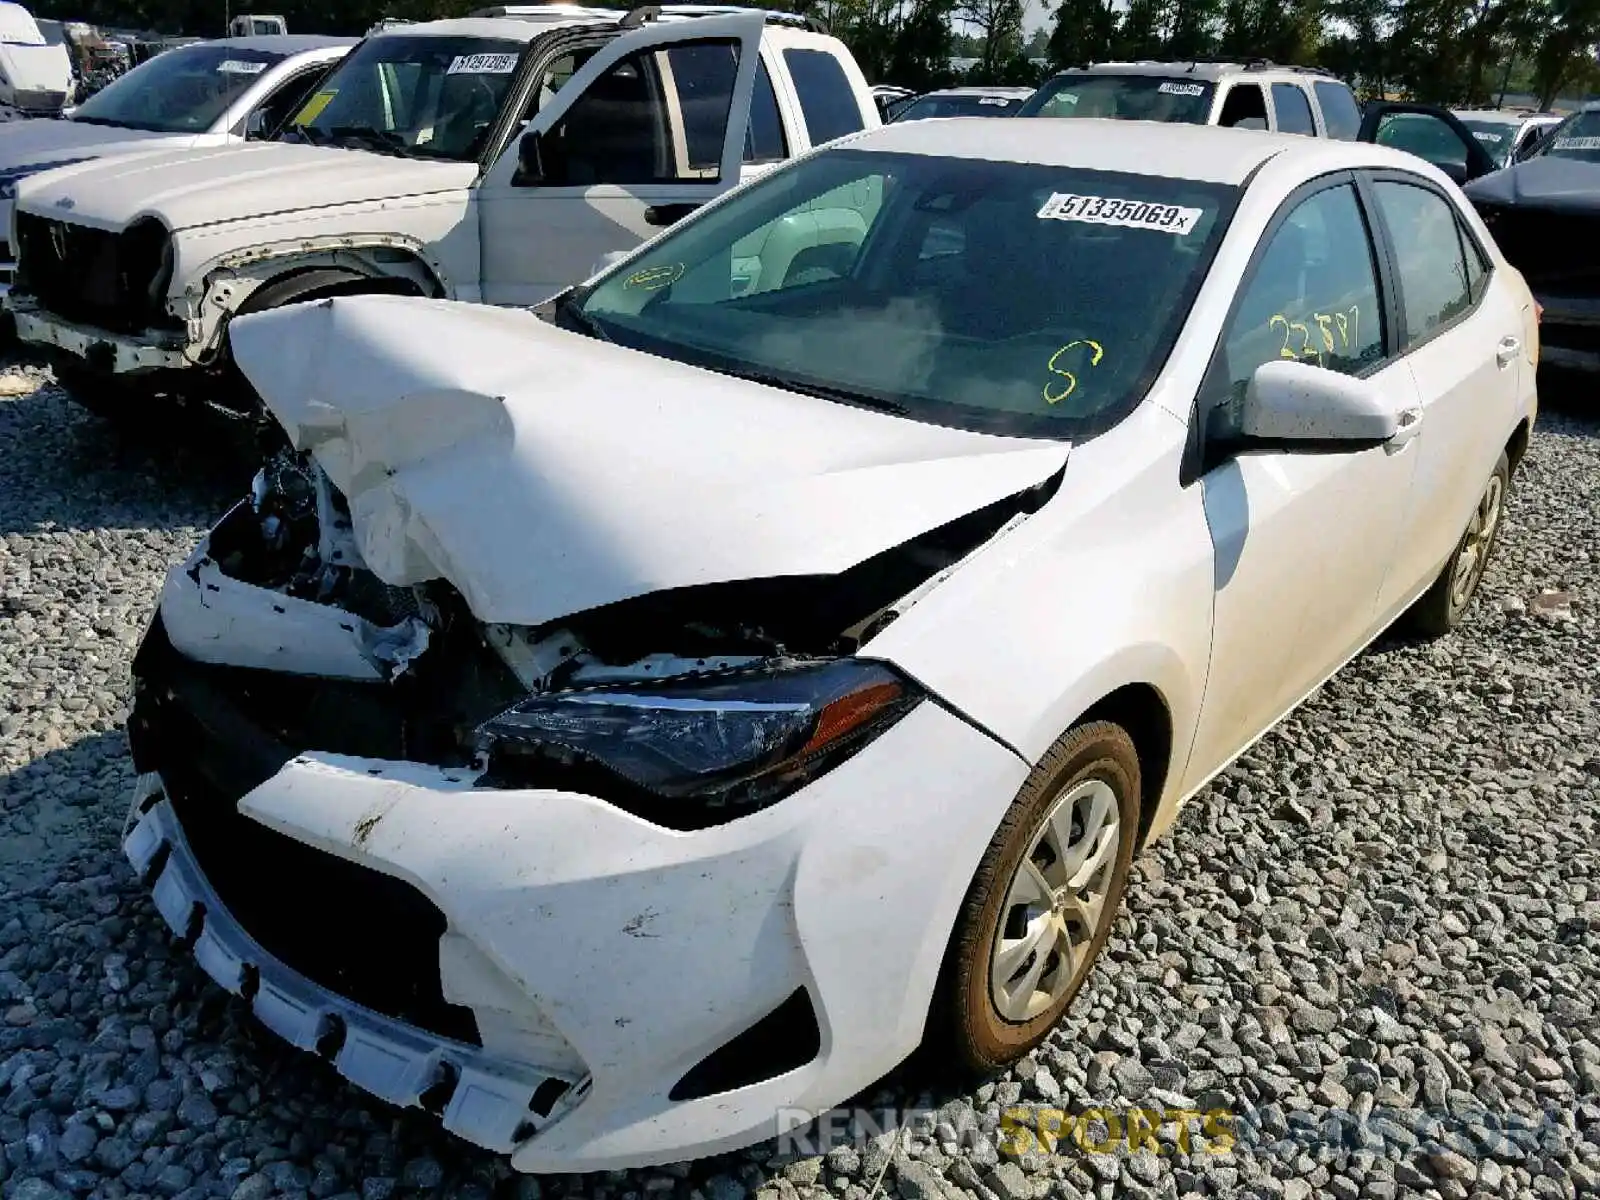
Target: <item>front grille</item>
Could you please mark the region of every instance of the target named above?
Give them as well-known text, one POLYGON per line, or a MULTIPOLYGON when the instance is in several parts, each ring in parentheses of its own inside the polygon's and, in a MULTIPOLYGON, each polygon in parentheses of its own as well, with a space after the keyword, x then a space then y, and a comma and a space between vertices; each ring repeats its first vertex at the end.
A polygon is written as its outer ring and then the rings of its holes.
MULTIPOLYGON (((214 667, 186 660, 173 649, 157 616, 134 665, 138 686, 129 735, 137 770, 159 772, 198 865, 233 917, 271 956, 321 986, 371 1010, 467 1044, 481 1045, 471 1010, 444 1001, 439 973, 439 940, 446 928, 446 917, 418 890, 395 878, 336 857, 267 828, 237 812, 237 800, 279 770, 305 744, 287 745, 235 704, 240 676, 288 682, 272 673, 214 667)), ((385 685, 351 685, 378 692, 385 685)))
POLYGON ((118 332, 136 332, 143 322, 137 305, 128 303, 119 262, 120 234, 20 212, 15 216, 17 271, 25 286, 47 310, 63 318, 118 332))
POLYGON ((1563 292, 1590 287, 1600 295, 1600 218, 1538 209, 1484 204, 1478 208, 1506 259, 1518 269, 1536 291, 1542 286, 1560 285, 1563 292))

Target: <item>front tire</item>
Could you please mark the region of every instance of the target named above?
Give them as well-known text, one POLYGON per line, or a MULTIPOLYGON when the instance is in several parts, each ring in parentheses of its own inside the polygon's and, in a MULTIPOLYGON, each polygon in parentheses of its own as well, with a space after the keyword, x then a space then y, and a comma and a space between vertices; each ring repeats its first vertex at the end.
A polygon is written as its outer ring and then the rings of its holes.
POLYGON ((1120 726, 1095 721, 1069 730, 1044 755, 1003 818, 977 871, 956 924, 935 1003, 936 1034, 966 1068, 985 1074, 1002 1068, 1042 1043, 1073 1001, 1108 938, 1130 871, 1140 814, 1140 764, 1132 740, 1120 726))
POLYGON ((1501 453, 1470 520, 1453 554, 1430 589, 1418 600, 1409 614, 1406 623, 1413 632, 1425 637, 1437 637, 1448 633, 1459 625, 1478 589, 1503 521, 1504 502, 1509 486, 1510 467, 1507 455, 1501 453))

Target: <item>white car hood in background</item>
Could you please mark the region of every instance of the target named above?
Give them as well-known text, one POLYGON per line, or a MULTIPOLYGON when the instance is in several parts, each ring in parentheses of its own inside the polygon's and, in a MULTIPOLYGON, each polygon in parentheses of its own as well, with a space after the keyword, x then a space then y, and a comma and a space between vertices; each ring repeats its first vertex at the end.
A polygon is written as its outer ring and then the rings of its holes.
POLYGON ((398 297, 367 296, 318 301, 240 318, 230 328, 234 359, 299 449, 309 449, 350 504, 356 539, 369 568, 391 585, 448 579, 481 621, 531 625, 658 590, 763 577, 835 573, 979 508, 1049 479, 1067 461, 1066 443, 984 435, 935 426, 759 385, 558 330, 525 311, 398 297))
POLYGON ((118 152, 135 150, 155 139, 171 139, 175 135, 72 121, 68 119, 35 118, 0 124, 0 174, 38 164, 84 160, 118 152))
POLYGON ((48 182, 30 181, 19 187, 19 206, 25 210, 118 231, 141 215, 156 215, 172 230, 244 218, 263 218, 279 213, 448 191, 469 186, 477 174, 478 164, 401 158, 375 152, 284 143, 260 142, 198 150, 164 149, 61 169, 48 175, 48 182))
POLYGON ((10 88, 17 92, 51 92, 64 93, 71 90, 72 73, 70 56, 63 45, 20 45, 13 43, 0 43, 0 67, 10 88))

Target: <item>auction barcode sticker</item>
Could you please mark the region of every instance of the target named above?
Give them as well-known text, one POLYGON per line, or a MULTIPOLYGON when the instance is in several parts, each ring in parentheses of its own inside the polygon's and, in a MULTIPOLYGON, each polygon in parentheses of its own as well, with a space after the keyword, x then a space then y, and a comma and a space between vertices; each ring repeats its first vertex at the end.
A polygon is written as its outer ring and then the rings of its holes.
POLYGON ((251 75, 258 74, 264 71, 268 64, 264 62, 231 59, 220 62, 215 70, 220 73, 251 75))
POLYGON ((1585 136, 1583 137, 1561 137, 1554 140, 1553 147, 1557 149, 1565 149, 1587 151, 1593 151, 1600 150, 1600 137, 1594 136, 1585 136))
POLYGON ((1204 213, 1203 209, 1160 204, 1106 197, 1054 192, 1037 213, 1039 218, 1155 230, 1180 235, 1190 233, 1204 213))
POLYGON ((1011 99, 1004 97, 982 97, 978 100, 980 105, 1004 106, 1011 104, 1011 99))
POLYGON ((1204 88, 1202 84, 1186 83, 1164 82, 1158 86, 1157 92, 1164 94, 1187 96, 1199 96, 1204 94, 1204 88))
POLYGON ((515 70, 519 57, 514 54, 487 54, 465 55, 455 57, 447 69, 447 75, 468 74, 510 74, 515 70))

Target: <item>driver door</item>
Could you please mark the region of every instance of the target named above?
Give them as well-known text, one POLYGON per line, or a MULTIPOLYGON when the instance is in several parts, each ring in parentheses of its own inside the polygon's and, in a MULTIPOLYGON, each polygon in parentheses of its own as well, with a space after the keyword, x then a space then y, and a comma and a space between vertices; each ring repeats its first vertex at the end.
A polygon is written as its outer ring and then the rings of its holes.
POLYGON ((491 167, 478 190, 482 300, 496 305, 533 306, 589 275, 605 254, 630 249, 739 182, 753 87, 766 17, 753 12, 681 22, 664 21, 621 36, 593 55, 491 167))
MULTIPOLYGON (((1429 149, 1420 155, 1447 175, 1459 186, 1498 169, 1496 163, 1467 128, 1451 113, 1435 106, 1409 102, 1380 102, 1367 105, 1357 141, 1384 144, 1386 131, 1392 129, 1397 116, 1404 115, 1425 128, 1408 134, 1408 141, 1429 149)), ((1402 144, 1399 148, 1409 150, 1411 146, 1402 144)))

